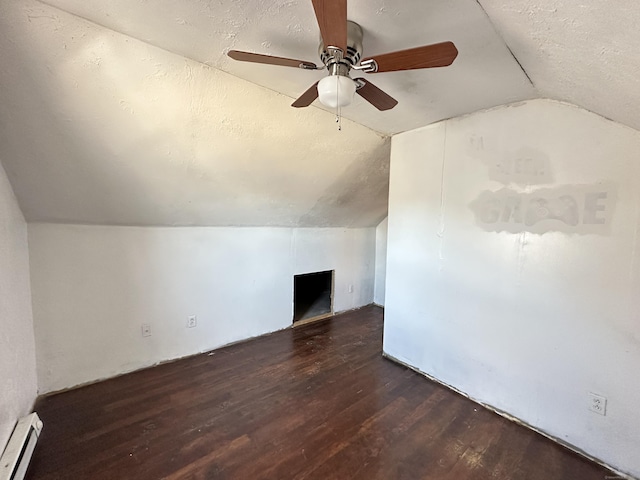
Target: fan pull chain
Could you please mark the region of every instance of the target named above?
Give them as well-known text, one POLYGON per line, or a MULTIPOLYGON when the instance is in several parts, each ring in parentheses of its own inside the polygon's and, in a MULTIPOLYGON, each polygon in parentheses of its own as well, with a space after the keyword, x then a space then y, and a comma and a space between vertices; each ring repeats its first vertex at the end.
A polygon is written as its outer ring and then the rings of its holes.
POLYGON ((339 94, 340 84, 338 81, 336 91, 336 122, 338 125, 338 131, 342 131, 342 124, 341 119, 342 121, 341 112, 341 107, 339 103, 339 94))

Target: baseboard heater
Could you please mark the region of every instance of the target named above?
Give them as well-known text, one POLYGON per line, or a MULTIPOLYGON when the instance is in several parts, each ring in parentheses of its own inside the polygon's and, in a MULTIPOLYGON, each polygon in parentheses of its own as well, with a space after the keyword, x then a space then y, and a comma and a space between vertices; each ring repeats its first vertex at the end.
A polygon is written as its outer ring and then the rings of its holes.
POLYGON ((24 417, 19 420, 0 459, 0 480, 23 480, 25 475, 39 436, 44 425, 36 413, 33 413, 24 417))

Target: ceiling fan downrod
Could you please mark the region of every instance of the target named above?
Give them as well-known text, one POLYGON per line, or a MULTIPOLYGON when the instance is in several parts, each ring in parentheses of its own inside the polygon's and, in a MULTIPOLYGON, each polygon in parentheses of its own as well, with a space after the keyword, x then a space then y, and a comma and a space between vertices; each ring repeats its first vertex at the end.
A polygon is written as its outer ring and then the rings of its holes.
POLYGON ((344 69, 336 69, 333 65, 344 65, 346 68, 346 73, 361 61, 363 49, 363 29, 356 23, 351 21, 347 21, 347 45, 345 53, 340 47, 334 46, 326 46, 321 36, 318 51, 321 59, 330 74, 344 74, 344 69))

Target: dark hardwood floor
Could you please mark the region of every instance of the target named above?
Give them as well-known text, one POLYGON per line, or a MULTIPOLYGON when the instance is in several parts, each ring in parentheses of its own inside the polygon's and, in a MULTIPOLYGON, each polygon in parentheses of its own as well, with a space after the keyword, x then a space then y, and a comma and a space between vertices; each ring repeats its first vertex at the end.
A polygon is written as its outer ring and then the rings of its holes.
POLYGON ((616 477, 606 470, 532 432, 505 419, 381 356, 383 310, 375 306, 365 308, 204 354, 39 399, 36 408, 45 425, 26 479, 228 479, 249 480, 260 479, 473 480, 599 480, 616 477))

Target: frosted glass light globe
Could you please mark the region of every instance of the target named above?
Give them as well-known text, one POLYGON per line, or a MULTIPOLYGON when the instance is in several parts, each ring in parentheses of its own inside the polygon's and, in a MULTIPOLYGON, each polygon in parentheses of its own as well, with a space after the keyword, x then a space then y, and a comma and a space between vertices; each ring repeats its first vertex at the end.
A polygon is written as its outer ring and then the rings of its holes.
POLYGON ((356 83, 349 77, 341 75, 331 75, 320 80, 317 86, 319 101, 324 105, 330 108, 334 108, 347 106, 352 102, 356 89, 356 83))

